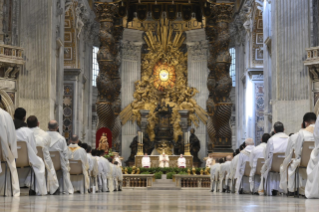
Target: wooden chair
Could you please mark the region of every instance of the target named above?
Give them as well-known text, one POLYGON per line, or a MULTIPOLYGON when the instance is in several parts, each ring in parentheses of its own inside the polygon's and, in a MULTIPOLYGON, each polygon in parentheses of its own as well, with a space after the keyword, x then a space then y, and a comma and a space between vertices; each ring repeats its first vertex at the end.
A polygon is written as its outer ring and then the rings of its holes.
POLYGON ((17 143, 17 147, 18 157, 16 160, 16 168, 30 168, 31 174, 30 190, 31 192, 32 179, 34 176, 34 191, 36 191, 36 177, 31 163, 29 162, 28 151, 27 143, 24 141, 18 141, 17 143))
MULTIPOLYGON (((276 173, 280 173, 280 167, 283 162, 285 158, 285 153, 274 153, 273 155, 272 162, 270 170, 268 174, 268 176, 270 172, 276 173)), ((266 191, 267 191, 268 184, 266 181, 266 191)), ((267 176, 267 180, 268 182, 268 178, 267 176)), ((264 192, 266 193, 268 192, 264 192)))
POLYGON ((70 167, 70 175, 83 175, 83 186, 84 190, 83 190, 85 194, 85 176, 83 172, 82 163, 82 161, 80 160, 74 160, 70 159, 69 161, 70 167))
POLYGON ((63 171, 61 163, 61 159, 60 152, 58 151, 50 151, 50 156, 53 163, 54 168, 56 172, 61 171, 62 175, 62 194, 64 191, 64 182, 63 171))
POLYGON ((314 141, 304 141, 302 147, 301 156, 301 160, 299 165, 296 169, 295 174, 295 180, 294 185, 295 183, 295 188, 297 188, 297 197, 299 197, 299 169, 302 168, 307 168, 310 158, 312 150, 314 149, 315 145, 314 141))
MULTIPOLYGON (((7 161, 3 153, 1 143, 1 139, 0 141, 0 156, 1 164, 4 163, 5 165, 5 177, 4 192, 4 198, 6 195, 7 179, 7 175, 8 165, 7 161)), ((12 185, 12 181, 11 170, 10 172, 10 176, 11 192, 11 196, 13 196, 12 185)))

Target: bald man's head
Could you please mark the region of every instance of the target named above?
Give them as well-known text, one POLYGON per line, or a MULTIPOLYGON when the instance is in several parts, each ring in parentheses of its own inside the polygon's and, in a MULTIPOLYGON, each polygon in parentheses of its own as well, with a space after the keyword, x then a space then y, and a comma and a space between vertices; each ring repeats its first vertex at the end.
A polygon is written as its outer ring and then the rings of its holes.
POLYGON ((74 134, 73 136, 72 134, 70 141, 73 143, 78 143, 79 141, 79 137, 78 136, 74 134))
POLYGON ((58 124, 56 120, 51 120, 50 122, 49 120, 48 127, 49 131, 57 131, 58 129, 58 124))
POLYGON ((232 158, 229 154, 226 158, 226 161, 231 161, 232 159, 232 158))
POLYGON ((252 138, 247 138, 245 141, 246 146, 250 145, 254 145, 254 142, 252 138))

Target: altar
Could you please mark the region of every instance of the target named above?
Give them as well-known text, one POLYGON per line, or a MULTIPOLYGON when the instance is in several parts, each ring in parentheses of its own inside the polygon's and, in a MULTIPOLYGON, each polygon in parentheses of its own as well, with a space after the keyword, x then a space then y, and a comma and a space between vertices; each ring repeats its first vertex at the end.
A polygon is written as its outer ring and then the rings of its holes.
MULTIPOLYGON (((178 155, 169 155, 169 167, 172 168, 177 168, 177 161, 180 156, 178 155)), ((155 167, 159 167, 159 155, 152 155, 150 156, 149 156, 151 160, 151 168, 155 167)), ((184 155, 184 157, 186 160, 186 168, 192 168, 193 166, 193 156, 188 156, 184 155)), ((145 156, 140 155, 136 155, 135 158, 135 166, 139 168, 143 167, 142 166, 142 158, 145 156)))

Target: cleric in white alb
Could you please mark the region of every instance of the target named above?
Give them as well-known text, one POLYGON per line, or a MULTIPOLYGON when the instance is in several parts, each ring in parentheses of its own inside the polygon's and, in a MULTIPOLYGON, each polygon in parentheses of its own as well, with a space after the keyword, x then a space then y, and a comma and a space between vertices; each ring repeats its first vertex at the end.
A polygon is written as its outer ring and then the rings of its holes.
POLYGON ((178 162, 178 167, 181 168, 185 168, 186 166, 186 160, 183 156, 183 154, 180 154, 180 157, 178 159, 177 164, 178 162))
MULTIPOLYGON (((4 158, 6 158, 8 166, 7 179, 6 192, 6 196, 10 196, 11 194, 11 186, 9 178, 10 177, 10 173, 11 171, 13 196, 16 197, 20 196, 20 191, 19 180, 17 171, 16 166, 15 159, 18 158, 17 151, 17 143, 15 131, 15 127, 13 121, 13 120, 9 113, 0 108, 0 139, 2 150, 3 155, 4 153, 4 158)), ((5 178, 5 174, 1 174, 0 177, 0 191, 2 195, 4 192, 5 178)), ((1 165, 0 167, 0 173, 4 172, 6 170, 1 170, 1 165)), ((0 103, 1 101, 1 94, 0 96, 0 103)))

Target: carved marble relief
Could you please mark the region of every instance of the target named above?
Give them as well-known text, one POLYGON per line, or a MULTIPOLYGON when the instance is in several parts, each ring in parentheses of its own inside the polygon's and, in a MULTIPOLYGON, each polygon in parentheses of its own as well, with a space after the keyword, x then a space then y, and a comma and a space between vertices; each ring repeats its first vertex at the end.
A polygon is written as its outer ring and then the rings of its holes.
POLYGON ((65 83, 64 86, 63 106, 63 135, 66 139, 67 143, 68 142, 72 134, 73 128, 73 105, 74 85, 71 83, 65 83))
POLYGON ((261 139, 264 132, 264 87, 263 83, 255 83, 255 143, 258 144, 261 142, 261 139))

